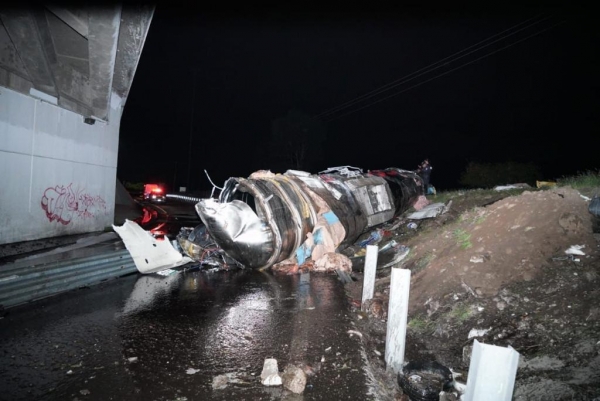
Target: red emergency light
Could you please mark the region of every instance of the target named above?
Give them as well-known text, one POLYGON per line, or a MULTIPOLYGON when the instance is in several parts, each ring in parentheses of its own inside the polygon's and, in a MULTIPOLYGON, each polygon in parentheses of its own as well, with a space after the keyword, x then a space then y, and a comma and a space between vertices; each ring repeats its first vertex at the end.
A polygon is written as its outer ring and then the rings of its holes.
POLYGON ((163 189, 157 184, 145 184, 144 191, 145 194, 156 193, 162 193, 163 191, 163 189))

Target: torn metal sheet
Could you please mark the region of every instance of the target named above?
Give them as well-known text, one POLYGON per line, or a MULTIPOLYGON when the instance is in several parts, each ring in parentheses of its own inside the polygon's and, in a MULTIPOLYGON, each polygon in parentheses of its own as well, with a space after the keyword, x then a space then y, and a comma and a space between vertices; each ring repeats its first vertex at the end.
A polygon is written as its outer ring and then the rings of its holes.
POLYGON ((398 216, 403 213, 416 203, 419 198, 424 195, 424 184, 422 179, 416 172, 397 168, 388 168, 383 170, 373 170, 368 173, 384 178, 387 182, 391 191, 395 206, 395 212, 394 217, 398 216))
POLYGON ((423 191, 421 179, 416 173, 395 168, 379 170, 374 174, 346 168, 339 169, 331 168, 322 174, 314 175, 305 172, 289 170, 284 174, 274 174, 269 171, 257 171, 248 178, 231 178, 226 181, 218 201, 214 199, 205 199, 196 204, 196 210, 214 241, 229 256, 245 266, 255 268, 267 268, 292 258, 297 263, 309 256, 313 258, 317 244, 323 246, 318 253, 322 255, 340 250, 353 243, 365 230, 382 223, 407 210, 423 191))
POLYGON ((224 269, 228 269, 232 267, 243 267, 237 262, 225 253, 215 242, 207 231, 205 225, 200 225, 194 228, 186 227, 181 228, 180 232, 176 237, 177 244, 181 249, 182 253, 204 266, 210 266, 224 269))
POLYGON ((568 248, 565 252, 566 254, 573 255, 585 255, 585 254, 581 249, 585 248, 585 245, 572 245, 572 246, 568 248))
POLYGON ((422 209, 407 216, 408 219, 415 220, 421 219, 432 218, 436 217, 441 214, 445 213, 448 209, 444 203, 434 203, 426 206, 422 209))
POLYGON ((136 223, 127 219, 122 227, 113 225, 114 231, 120 236, 132 257, 139 272, 144 274, 157 272, 165 269, 177 267, 192 262, 192 259, 184 256, 173 247, 169 240, 158 240, 149 233, 143 229, 136 223))
POLYGON ((519 183, 517 184, 503 185, 495 186, 493 189, 496 191, 502 191, 514 189, 524 189, 531 188, 528 184, 524 183, 519 183))

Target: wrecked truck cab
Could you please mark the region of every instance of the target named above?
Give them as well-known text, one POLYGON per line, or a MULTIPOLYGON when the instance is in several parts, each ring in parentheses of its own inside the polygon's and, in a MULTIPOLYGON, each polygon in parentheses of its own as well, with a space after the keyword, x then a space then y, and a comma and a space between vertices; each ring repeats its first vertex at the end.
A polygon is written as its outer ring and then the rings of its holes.
POLYGON ((278 263, 289 262, 302 264, 309 255, 316 261, 315 257, 340 250, 354 242, 365 230, 389 220, 412 205, 413 194, 420 192, 417 187, 420 182, 407 172, 408 177, 397 177, 390 172, 391 177, 333 168, 316 175, 290 169, 284 174, 274 174, 269 171, 257 171, 248 178, 231 178, 227 180, 218 201, 214 199, 204 199, 196 204, 196 210, 216 244, 228 255, 244 266, 254 268, 268 268, 278 263), (389 184, 396 185, 400 182, 405 186, 393 192, 389 184))

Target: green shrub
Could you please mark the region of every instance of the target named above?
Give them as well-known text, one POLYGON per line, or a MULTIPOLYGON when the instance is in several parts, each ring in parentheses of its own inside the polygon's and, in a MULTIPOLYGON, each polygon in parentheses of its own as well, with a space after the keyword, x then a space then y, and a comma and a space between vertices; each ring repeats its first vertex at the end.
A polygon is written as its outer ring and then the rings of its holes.
POLYGON ((463 249, 467 249, 472 247, 472 244, 470 240, 471 236, 472 235, 468 233, 462 229, 456 229, 453 233, 458 245, 463 249))
POLYGON ((463 322, 468 319, 471 315, 472 314, 471 309, 466 305, 461 303, 454 306, 450 313, 451 318, 460 322, 463 322))
POLYGON ((588 171, 580 173, 574 176, 564 177, 558 179, 556 183, 560 186, 570 186, 574 188, 579 188, 600 187, 600 170, 592 171, 594 170, 588 170, 588 171))
POLYGON ((409 321, 407 325, 410 330, 412 330, 418 334, 424 334, 431 333, 433 330, 434 323, 425 316, 418 316, 413 318, 409 321))

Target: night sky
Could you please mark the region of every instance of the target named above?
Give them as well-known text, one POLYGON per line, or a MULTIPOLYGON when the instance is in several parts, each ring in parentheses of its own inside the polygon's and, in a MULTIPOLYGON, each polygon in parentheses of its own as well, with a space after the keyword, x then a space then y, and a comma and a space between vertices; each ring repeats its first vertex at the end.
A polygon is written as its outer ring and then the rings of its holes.
POLYGON ((171 7, 158 3, 121 121, 118 178, 125 181, 159 181, 170 187, 188 186, 193 190, 211 188, 204 172, 205 168, 219 187, 230 176, 246 177, 258 169, 272 169, 270 142, 272 122, 294 109, 323 121, 327 134, 311 172, 348 164, 365 170, 396 167, 412 170, 426 157, 433 166, 431 182, 438 190, 460 188, 458 181, 468 162, 533 162, 541 168, 541 179, 549 180, 600 167, 600 142, 598 138, 599 41, 600 31, 582 9, 534 8, 496 12, 427 12, 420 10, 384 10, 380 12, 272 12, 232 13, 171 7), (391 84, 397 85, 332 114, 321 114, 391 84), (431 65, 455 54, 444 64, 431 65), (191 169, 188 163, 191 137, 191 169))

